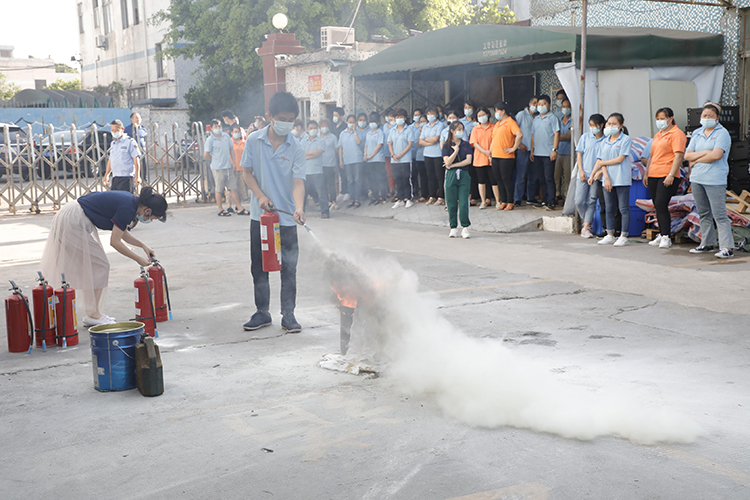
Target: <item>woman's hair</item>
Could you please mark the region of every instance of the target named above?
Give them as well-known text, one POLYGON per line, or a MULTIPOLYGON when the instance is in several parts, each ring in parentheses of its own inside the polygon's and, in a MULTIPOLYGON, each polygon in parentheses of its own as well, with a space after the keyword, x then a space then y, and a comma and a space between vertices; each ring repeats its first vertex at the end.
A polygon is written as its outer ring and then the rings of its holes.
POLYGON ((304 124, 302 120, 298 118, 294 121, 293 127, 298 127, 296 126, 304 127, 304 124))
POLYGON ((365 120, 367 120, 367 114, 363 112, 362 112, 357 115, 356 119, 359 121, 360 118, 364 117, 365 120))
POLYGON ((423 110, 420 108, 416 108, 413 113, 415 113, 419 112, 420 114, 420 116, 424 114, 423 110))
POLYGON ((449 127, 449 133, 446 140, 446 144, 450 144, 453 142, 454 138, 454 133, 456 129, 460 127, 464 129, 464 127, 463 123, 459 121, 454 121, 456 122, 451 123, 449 127))
POLYGON ((705 104, 702 109, 703 110, 707 110, 707 109, 712 111, 716 114, 717 118, 717 120, 720 116, 720 113, 719 108, 712 104, 705 104))
POLYGON ((230 129, 230 131, 238 130, 242 130, 241 129, 240 125, 236 124, 233 124, 230 129))
POLYGON ((541 101, 543 100, 547 102, 547 104, 550 104, 551 102, 549 95, 544 94, 537 96, 537 101, 541 101))
POLYGON ((222 126, 222 122, 220 120, 216 119, 212 119, 211 121, 211 125, 212 127, 216 125, 222 126))
POLYGON ((661 108, 660 108, 656 111, 655 116, 657 116, 661 113, 665 113, 668 118, 670 118, 674 117, 674 113, 672 109, 668 107, 663 107, 661 108))
POLYGON ((308 121, 307 125, 308 129, 311 125, 318 127, 318 122, 314 120, 309 120, 311 121, 308 121))
POLYGON ((380 116, 378 112, 376 111, 374 111, 370 113, 369 118, 369 122, 381 123, 380 122, 380 116))
POLYGON ((589 122, 594 122, 598 127, 603 128, 606 122, 606 120, 602 114, 596 113, 597 114, 592 114, 589 119, 589 122))
POLYGON ((453 115, 458 119, 459 116, 457 112, 453 110, 450 110, 444 113, 446 117, 453 115))
POLYGON ((356 116, 353 114, 349 114, 346 118, 345 122, 346 121, 347 123, 350 119, 350 118, 355 120, 356 122, 356 116))
POLYGON ((405 109, 401 108, 398 108, 394 110, 393 115, 394 117, 398 117, 400 116, 405 118, 406 119, 408 115, 407 111, 405 109))
POLYGON ((428 114, 432 112, 432 113, 436 115, 438 114, 437 108, 434 106, 430 106, 426 108, 425 114, 428 114))
POLYGON ((506 113, 507 116, 508 112, 508 107, 507 103, 500 101, 494 105, 495 110, 498 111, 502 111, 506 113))
POLYGON ((476 109, 476 113, 477 117, 480 112, 482 112, 486 113, 487 117, 489 118, 491 115, 488 108, 484 107, 479 107, 481 108, 476 109))
POLYGON ((624 118, 622 114, 617 112, 616 112, 609 115, 608 119, 611 118, 615 118, 619 123, 622 127, 622 131, 625 135, 629 135, 627 127, 624 126, 624 118))
POLYGON ((158 217, 162 222, 166 222, 166 214, 168 207, 167 201, 161 194, 154 192, 153 188, 149 187, 143 187, 139 196, 138 203, 139 204, 151 209, 152 215, 158 217))

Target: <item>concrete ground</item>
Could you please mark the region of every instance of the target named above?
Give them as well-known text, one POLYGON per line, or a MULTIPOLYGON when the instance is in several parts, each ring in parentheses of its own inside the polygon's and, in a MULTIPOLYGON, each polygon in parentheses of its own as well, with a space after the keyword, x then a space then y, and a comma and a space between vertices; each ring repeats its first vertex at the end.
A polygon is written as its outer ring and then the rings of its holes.
MULTIPOLYGON (((137 228, 136 235, 155 249, 168 272, 175 320, 159 325, 166 391, 158 398, 143 398, 136 390, 104 394, 94 390, 88 337, 82 328, 80 346, 25 354, 0 353, 0 497, 4 499, 172 498, 323 499, 750 499, 750 408, 749 257, 721 263, 709 256, 690 256, 682 245, 663 252, 637 241, 625 249, 602 248, 577 236, 537 232, 506 234, 474 232, 471 240, 449 240, 445 228, 356 215, 343 209, 324 221, 311 213, 309 224, 325 245, 339 251, 367 251, 375 266, 380 259, 393 259, 418 274, 422 289, 439 293, 442 313, 470 336, 492 339, 546 367, 557 380, 599 393, 617 388, 645 405, 675 409, 698 422, 705 433, 692 444, 644 446, 610 436, 585 442, 511 427, 475 429, 443 415, 430 396, 405 396, 387 377, 369 378, 321 370, 316 364, 323 354, 338 351, 338 315, 308 235, 302 232, 297 317, 305 329, 298 335, 284 335, 278 325, 278 276, 272 279, 274 326, 250 334, 240 328, 254 310, 248 252, 248 219, 217 217, 215 208, 192 204, 175 208, 170 222, 137 228)), ((0 280, 14 279, 30 291, 52 216, 0 216, 0 280)), ((132 285, 139 269, 130 261, 112 252, 108 313, 124 320, 134 316, 132 285)))

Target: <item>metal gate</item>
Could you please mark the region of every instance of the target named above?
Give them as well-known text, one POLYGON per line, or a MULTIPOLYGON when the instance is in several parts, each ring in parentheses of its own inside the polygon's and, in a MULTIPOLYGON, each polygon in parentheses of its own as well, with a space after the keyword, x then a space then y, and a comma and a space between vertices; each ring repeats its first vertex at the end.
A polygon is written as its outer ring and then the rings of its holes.
MULTIPOLYGON (((62 204, 91 192, 107 190, 103 182, 112 137, 109 127, 99 129, 95 124, 84 130, 79 130, 73 125, 68 129, 57 131, 49 125, 44 134, 34 135, 30 124, 25 130, 5 124, 0 130, 3 136, 0 146, 0 212, 8 211, 12 213, 26 212, 39 213, 45 209, 58 210, 62 204)), ((209 195, 206 191, 210 174, 208 162, 203 159, 205 136, 203 124, 195 121, 189 131, 180 131, 176 123, 170 131, 160 132, 156 123, 152 128, 152 133, 146 140, 146 147, 141 152, 141 186, 150 186, 166 197, 183 203, 194 197, 196 202, 208 202, 209 195)))

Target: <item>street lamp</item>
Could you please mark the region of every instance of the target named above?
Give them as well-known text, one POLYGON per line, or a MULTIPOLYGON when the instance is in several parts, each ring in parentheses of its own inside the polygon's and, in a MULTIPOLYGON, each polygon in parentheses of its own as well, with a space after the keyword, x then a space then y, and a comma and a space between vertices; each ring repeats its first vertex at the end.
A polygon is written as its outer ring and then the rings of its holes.
POLYGON ((288 23, 288 19, 286 15, 282 13, 278 13, 273 16, 272 21, 272 25, 281 32, 286 28, 288 23))

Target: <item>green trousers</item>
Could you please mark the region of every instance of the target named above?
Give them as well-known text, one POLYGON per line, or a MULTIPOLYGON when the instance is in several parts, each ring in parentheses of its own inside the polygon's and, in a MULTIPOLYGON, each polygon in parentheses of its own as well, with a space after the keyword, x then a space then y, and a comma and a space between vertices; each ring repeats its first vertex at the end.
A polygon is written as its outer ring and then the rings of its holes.
POLYGON ((471 180, 468 170, 450 169, 446 169, 445 180, 445 199, 448 210, 450 229, 458 228, 458 215, 460 215, 461 227, 469 227, 471 224, 469 219, 469 215, 471 180))

